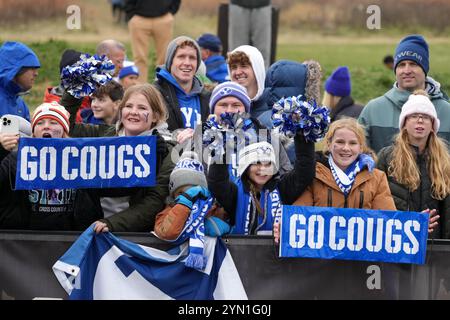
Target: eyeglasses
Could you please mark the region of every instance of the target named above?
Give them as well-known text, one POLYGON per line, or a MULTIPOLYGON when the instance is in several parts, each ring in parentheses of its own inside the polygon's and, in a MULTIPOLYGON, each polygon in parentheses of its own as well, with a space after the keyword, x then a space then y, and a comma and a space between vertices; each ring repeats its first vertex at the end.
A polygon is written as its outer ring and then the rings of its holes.
POLYGON ((423 122, 431 122, 433 118, 428 115, 424 114, 413 114, 406 117, 409 119, 411 119, 417 122, 420 118, 421 118, 423 122))

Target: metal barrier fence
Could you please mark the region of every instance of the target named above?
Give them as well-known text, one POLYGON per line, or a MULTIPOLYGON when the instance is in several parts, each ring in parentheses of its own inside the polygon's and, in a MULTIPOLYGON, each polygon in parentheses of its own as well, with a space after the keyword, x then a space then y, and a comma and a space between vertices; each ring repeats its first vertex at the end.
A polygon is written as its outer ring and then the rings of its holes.
MULTIPOLYGON (((246 290, 249 299, 285 300, 298 299, 450 299, 450 264, 450 240, 436 240, 428 243, 426 265, 415 265, 338 260, 312 259, 299 258, 281 259, 277 257, 277 249, 274 245, 271 237, 229 237, 225 239, 246 290)), ((80 233, 70 232, 42 232, 26 231, 22 232, 10 231, 0 231, 0 299, 32 299, 38 297, 67 298, 65 291, 61 288, 52 271, 52 266, 64 253, 76 239, 80 233)), ((116 236, 144 245, 167 249, 167 244, 147 234, 139 233, 120 233, 116 236)))

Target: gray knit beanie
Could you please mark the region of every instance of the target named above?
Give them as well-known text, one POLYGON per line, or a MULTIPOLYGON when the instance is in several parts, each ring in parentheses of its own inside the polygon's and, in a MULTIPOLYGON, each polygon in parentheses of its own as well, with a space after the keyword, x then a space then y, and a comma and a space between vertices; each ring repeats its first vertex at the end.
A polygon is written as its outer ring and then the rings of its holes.
POLYGON ((207 183, 203 165, 198 159, 198 155, 194 152, 188 151, 182 154, 180 158, 175 167, 170 175, 169 190, 170 196, 173 196, 173 192, 179 188, 183 186, 189 185, 196 186, 201 186, 207 188, 207 183))
POLYGON ((171 41, 168 45, 167 47, 165 65, 166 69, 169 73, 176 51, 182 42, 188 41, 192 43, 194 45, 197 52, 197 66, 196 73, 201 63, 201 53, 200 48, 197 43, 196 41, 189 37, 185 36, 179 36, 171 41))

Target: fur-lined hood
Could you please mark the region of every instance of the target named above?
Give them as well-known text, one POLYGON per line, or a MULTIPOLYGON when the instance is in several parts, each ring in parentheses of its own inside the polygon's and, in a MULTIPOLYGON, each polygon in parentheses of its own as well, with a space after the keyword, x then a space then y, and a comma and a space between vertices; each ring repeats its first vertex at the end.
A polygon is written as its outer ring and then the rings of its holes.
POLYGON ((268 106, 271 109, 274 104, 282 98, 290 97, 291 96, 306 95, 307 99, 313 99, 319 102, 321 97, 320 90, 320 83, 322 75, 321 67, 318 62, 311 60, 302 63, 286 60, 280 60, 273 64, 267 71, 265 83, 265 89, 263 95, 268 106))
MULTIPOLYGON (((261 99, 266 105, 259 107, 263 110, 271 110, 274 104, 283 98, 301 95, 306 95, 308 100, 313 99, 320 104, 321 95, 320 91, 322 72, 320 64, 318 62, 311 60, 302 63, 286 60, 279 60, 268 69, 266 76, 264 93, 261 99)), ((293 143, 293 140, 283 136, 279 136, 286 149, 293 143)), ((268 117, 269 113, 258 118, 264 125, 268 126, 271 121, 268 117)), ((291 161, 295 160, 290 158, 291 161)))

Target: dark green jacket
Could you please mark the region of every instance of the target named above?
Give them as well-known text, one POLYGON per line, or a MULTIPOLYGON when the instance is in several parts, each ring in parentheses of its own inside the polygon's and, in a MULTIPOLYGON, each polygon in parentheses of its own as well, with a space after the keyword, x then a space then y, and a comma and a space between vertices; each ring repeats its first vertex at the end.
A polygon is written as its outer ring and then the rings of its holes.
POLYGON ((431 195, 431 181, 427 169, 426 155, 418 155, 416 147, 412 147, 416 153, 416 161, 420 171, 421 180, 418 188, 414 191, 409 191, 407 187, 397 182, 393 177, 388 175, 389 164, 392 158, 393 146, 389 146, 382 149, 379 154, 377 168, 385 172, 388 178, 389 185, 397 210, 402 211, 411 211, 420 212, 428 208, 437 210, 440 218, 438 227, 432 235, 436 238, 450 238, 450 194, 444 200, 436 200, 431 195))
MULTIPOLYGON (((394 84, 394 87, 382 96, 372 100, 364 107, 357 121, 365 126, 366 130, 366 135, 368 146, 378 153, 384 147, 391 145, 393 142, 393 136, 399 132, 399 117, 403 106, 411 93, 407 91, 398 89, 394 84)), ((440 88, 440 84, 428 76, 426 82, 426 88, 431 101, 436 109, 437 115, 441 123, 438 134, 442 138, 450 143, 450 104, 446 99, 440 88)))
MULTIPOLYGON (((170 155, 173 147, 173 143, 167 142, 169 150, 168 154, 162 160, 161 164, 158 169, 155 186, 147 188, 128 188, 90 191, 90 197, 96 205, 92 210, 101 210, 100 198, 106 196, 130 196, 129 204, 128 208, 107 218, 100 220, 107 224, 111 232, 148 232, 153 230, 156 214, 163 210, 165 206, 165 200, 169 194, 168 186, 170 174, 174 167, 170 155)), ((71 113, 70 128, 70 137, 91 137, 116 136, 116 131, 115 126, 103 125, 97 125, 75 124, 75 117, 80 101, 65 93, 60 102, 71 113)))

